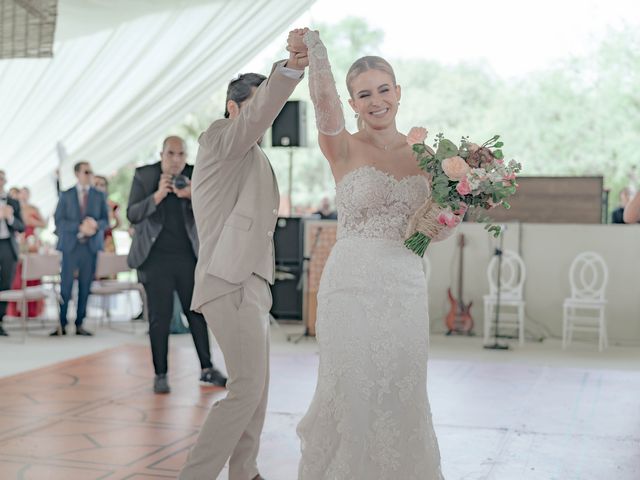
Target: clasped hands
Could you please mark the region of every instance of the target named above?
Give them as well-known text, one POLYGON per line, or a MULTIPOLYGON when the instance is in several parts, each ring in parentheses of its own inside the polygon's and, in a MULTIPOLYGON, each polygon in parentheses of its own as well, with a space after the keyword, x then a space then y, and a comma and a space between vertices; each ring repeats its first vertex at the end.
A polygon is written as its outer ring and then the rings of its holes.
POLYGON ((289 59, 287 63, 287 67, 298 69, 303 69, 309 65, 307 47, 303 39, 304 35, 309 29, 305 27, 301 29, 295 29, 289 32, 286 49, 290 54, 289 59))
POLYGON ((79 232, 85 237, 91 237, 95 235, 98 231, 98 224, 96 220, 91 217, 85 217, 79 227, 79 232))

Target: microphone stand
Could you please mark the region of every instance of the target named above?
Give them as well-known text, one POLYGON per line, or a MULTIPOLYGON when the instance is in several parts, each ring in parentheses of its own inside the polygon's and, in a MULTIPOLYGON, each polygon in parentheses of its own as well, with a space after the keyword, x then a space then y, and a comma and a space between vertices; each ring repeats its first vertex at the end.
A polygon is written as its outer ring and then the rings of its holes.
POLYGON ((484 349, 499 350, 507 350, 510 348, 508 344, 500 344, 497 339, 500 338, 499 331, 499 314, 500 306, 501 284, 501 270, 503 250, 504 231, 506 230, 506 226, 502 227, 500 235, 499 244, 494 253, 498 258, 497 263, 498 267, 497 276, 497 286, 495 312, 495 329, 494 344, 484 345, 484 349))
MULTIPOLYGON (((307 294, 306 290, 309 286, 310 282, 310 264, 319 241, 323 228, 323 227, 319 225, 315 233, 314 241, 309 251, 309 255, 303 257, 303 274, 306 278, 306 288, 303 288, 304 293, 307 294)), ((304 320, 304 330, 302 334, 296 335, 287 335, 287 341, 293 341, 294 345, 298 343, 304 338, 314 337, 310 334, 309 325, 309 302, 308 298, 305 298, 304 313, 303 312, 304 320)), ((301 283, 302 281, 302 275, 301 277, 301 283)), ((300 282, 299 287, 300 289, 300 282)))

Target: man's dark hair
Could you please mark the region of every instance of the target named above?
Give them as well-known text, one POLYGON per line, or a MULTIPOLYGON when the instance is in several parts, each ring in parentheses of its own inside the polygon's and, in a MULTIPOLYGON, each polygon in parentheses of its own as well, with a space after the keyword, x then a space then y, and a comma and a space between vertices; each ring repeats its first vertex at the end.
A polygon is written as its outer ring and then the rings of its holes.
POLYGON ((85 165, 89 165, 89 162, 84 160, 77 162, 74 166, 74 172, 77 173, 79 172, 81 168, 85 165))
POLYGON ((228 86, 225 104, 225 112, 224 117, 229 119, 229 113, 226 107, 228 101, 232 100, 239 105, 251 96, 253 87, 257 87, 267 78, 263 75, 255 73, 247 73, 241 75, 236 79, 230 82, 228 86))
POLYGON ((96 175, 95 177, 94 175, 94 181, 99 179, 104 181, 104 182, 108 189, 109 183, 108 179, 104 176, 100 175, 96 175))

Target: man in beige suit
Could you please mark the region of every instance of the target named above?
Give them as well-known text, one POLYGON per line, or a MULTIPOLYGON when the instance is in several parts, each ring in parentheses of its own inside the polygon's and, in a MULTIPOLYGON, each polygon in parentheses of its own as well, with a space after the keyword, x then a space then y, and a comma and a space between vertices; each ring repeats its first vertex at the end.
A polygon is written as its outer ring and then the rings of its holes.
POLYGON ((179 478, 183 480, 215 480, 229 459, 229 480, 261 480, 256 461, 267 404, 269 368, 269 313, 272 302, 268 283, 274 283, 274 257, 273 236, 278 214, 279 198, 278 186, 269 161, 259 146, 259 142, 301 79, 308 59, 291 53, 289 59, 275 64, 268 79, 258 74, 245 74, 230 84, 227 93, 225 119, 216 120, 199 138, 199 148, 192 179, 192 202, 200 243, 199 255, 195 275, 192 309, 203 313, 223 352, 228 373, 227 397, 212 407, 179 478))

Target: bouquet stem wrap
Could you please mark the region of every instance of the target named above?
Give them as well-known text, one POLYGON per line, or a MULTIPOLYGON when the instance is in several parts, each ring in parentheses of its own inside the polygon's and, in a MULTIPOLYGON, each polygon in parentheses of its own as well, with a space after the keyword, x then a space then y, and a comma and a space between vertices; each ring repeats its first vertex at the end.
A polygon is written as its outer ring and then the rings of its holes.
POLYGON ((441 208, 429 198, 414 214, 410 220, 405 236, 405 246, 421 257, 423 256, 432 239, 435 238, 443 227, 438 223, 437 218, 438 213, 441 208))

